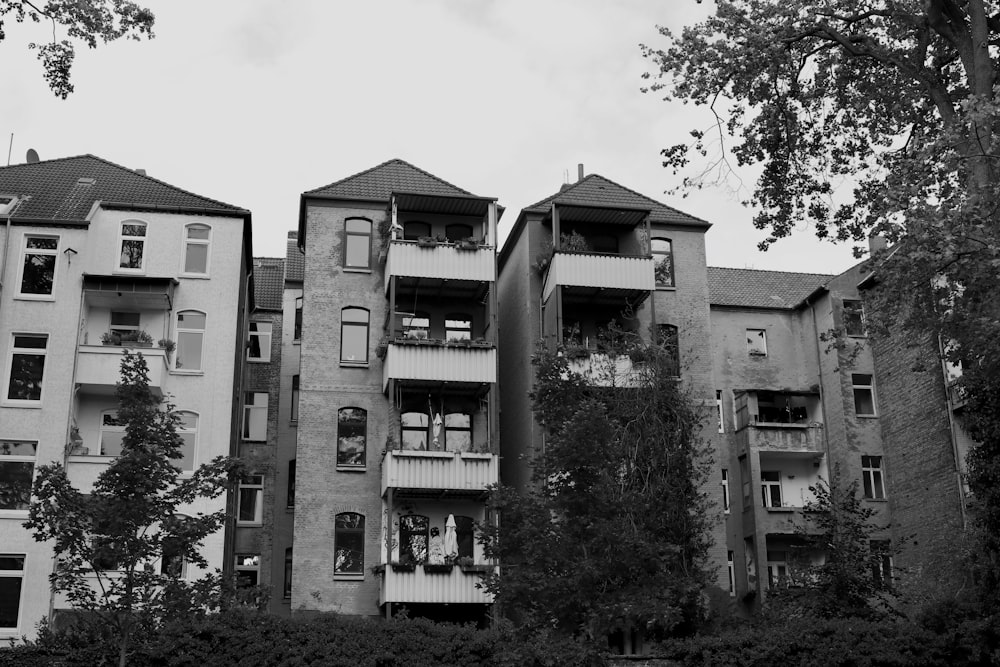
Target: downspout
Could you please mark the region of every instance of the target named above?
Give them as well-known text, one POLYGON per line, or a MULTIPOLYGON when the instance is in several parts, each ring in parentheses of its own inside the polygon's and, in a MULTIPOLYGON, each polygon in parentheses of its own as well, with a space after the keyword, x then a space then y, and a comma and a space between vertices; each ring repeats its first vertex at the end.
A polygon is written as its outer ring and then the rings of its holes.
POLYGON ((6 262, 9 246, 9 242, 11 230, 11 218, 8 216, 5 223, 5 236, 3 253, 0 257, 0 296, 2 296, 3 288, 5 284, 4 281, 4 273, 6 266, 6 262))
MULTIPOLYGON (((823 415, 824 419, 822 433, 824 448, 828 466, 827 471, 832 476, 830 472, 830 466, 832 465, 830 444, 827 423, 827 413, 825 399, 826 394, 825 389, 821 361, 822 360, 818 334, 818 323, 815 311, 815 304, 811 295, 805 300, 810 309, 814 331, 813 342, 817 365, 818 384, 820 397, 820 403, 823 410, 823 415)), ((836 494, 832 484, 831 483, 830 489, 831 494, 836 494)))
POLYGON ((944 381, 949 427, 949 431, 955 465, 955 475, 960 503, 960 507, 964 530, 968 528, 968 521, 965 490, 962 478, 962 471, 961 454, 958 448, 957 435, 959 427, 954 417, 954 406, 950 389, 942 341, 939 336, 938 340, 941 370, 944 381))

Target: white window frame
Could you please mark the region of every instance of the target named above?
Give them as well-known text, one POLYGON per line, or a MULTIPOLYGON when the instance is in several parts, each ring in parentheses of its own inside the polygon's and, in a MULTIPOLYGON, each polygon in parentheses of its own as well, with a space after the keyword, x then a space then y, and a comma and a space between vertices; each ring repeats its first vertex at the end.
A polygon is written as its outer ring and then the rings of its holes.
POLYGON ((783 506, 784 499, 781 484, 781 475, 780 471, 770 470, 762 470, 760 474, 761 478, 762 501, 765 508, 778 508, 783 506), (777 505, 774 500, 772 490, 777 487, 778 493, 777 505), (766 479, 765 475, 776 477, 776 479, 766 479))
POLYGON ((852 385, 852 396, 854 400, 855 415, 859 417, 878 417, 877 395, 875 388, 874 375, 870 373, 851 373, 852 385), (872 408, 872 412, 868 413, 857 412, 858 405, 857 394, 858 391, 869 391, 872 408), (868 379, 866 384, 864 378, 868 379))
POLYGON ((248 343, 252 343, 252 339, 256 338, 260 355, 261 356, 255 357, 251 355, 252 344, 248 344, 247 351, 247 361, 251 363, 269 363, 271 360, 271 344, 273 332, 273 326, 272 322, 254 321, 249 322, 248 343))
POLYGON ((371 269, 372 241, 374 227, 371 220, 363 217, 352 217, 345 220, 345 235, 343 255, 343 265, 346 270, 362 271, 371 269), (356 239, 365 238, 367 250, 365 258, 365 263, 362 265, 349 263, 349 248, 352 238, 356 239), (352 229, 352 223, 358 222, 366 223, 367 227, 367 232, 360 231, 356 228, 352 229))
POLYGON ((749 356, 754 357, 768 357, 767 346, 767 342, 766 329, 758 328, 746 328, 747 350, 749 356), (760 339, 760 345, 755 345, 751 336, 755 336, 760 339))
POLYGON ((251 474, 244 480, 240 480, 238 484, 237 503, 237 525, 246 526, 257 526, 262 525, 263 519, 263 475, 257 474, 251 474), (253 516, 250 520, 242 518, 243 513, 244 491, 249 491, 248 497, 253 499, 253 516))
POLYGON ((234 571, 238 578, 240 572, 255 572, 256 586, 260 585, 260 569, 261 553, 238 553, 234 555, 234 571), (246 558, 256 559, 255 563, 247 564, 242 564, 241 560, 246 558))
POLYGON ((182 261, 181 272, 181 276, 198 277, 208 277, 210 271, 211 255, 211 245, 213 230, 211 226, 203 223, 191 223, 184 226, 184 243, 181 261, 182 261), (188 252, 191 246, 206 246, 205 271, 192 271, 188 269, 188 252), (208 237, 204 239, 191 238, 190 233, 191 229, 204 229, 208 231, 208 237))
POLYGON ((790 582, 787 555, 787 551, 783 550, 768 550, 766 567, 768 575, 768 585, 769 589, 776 588, 781 585, 788 586, 790 582), (772 555, 782 554, 782 559, 772 559, 772 555))
POLYGON ((842 318, 845 334, 849 337, 867 337, 867 320, 863 301, 859 299, 843 299, 842 304, 842 318), (850 332, 848 325, 848 313, 857 313, 860 319, 861 332, 850 332))
POLYGON ((124 220, 119 225, 118 242, 116 247, 117 251, 116 273, 122 273, 141 274, 146 272, 147 244, 149 226, 146 222, 139 220, 124 220), (122 258, 125 241, 141 241, 142 245, 142 249, 140 263, 140 267, 130 267, 122 266, 122 258), (143 235, 139 236, 125 234, 125 225, 134 226, 142 226, 144 231, 143 235))
POLYGON ((17 605, 17 625, 13 626, 4 626, 0 627, 0 635, 5 636, 18 636, 23 618, 23 610, 22 608, 25 597, 25 573, 27 562, 26 554, 8 553, 1 553, 0 558, 21 559, 22 565, 21 569, 17 570, 11 569, 0 569, 0 578, 17 578, 21 580, 17 605))
POLYGON ((177 348, 172 356, 174 366, 173 371, 179 373, 203 374, 206 355, 205 344, 205 335, 207 331, 208 317, 206 312, 194 309, 187 309, 176 312, 175 320, 175 337, 177 348), (199 361, 199 368, 177 367, 177 363, 180 359, 180 340, 181 334, 200 334, 201 338, 201 353, 199 361), (193 313, 205 316, 205 323, 203 329, 194 329, 182 326, 180 320, 180 316, 188 313, 193 313))
POLYGON ((60 239, 59 235, 41 234, 24 234, 22 242, 22 249, 17 276, 17 293, 16 298, 28 300, 51 301, 55 299, 58 270, 57 271, 60 239), (25 263, 29 255, 46 256, 53 257, 53 268, 52 287, 50 293, 44 294, 26 293, 22 291, 23 286, 24 270, 25 263), (56 249, 50 249, 28 248, 28 242, 33 239, 56 240, 56 249))
MULTIPOLYGON (((32 466, 31 483, 33 485, 38 444, 37 441, 26 440, 0 439, 0 466, 7 464, 17 464, 30 463, 32 466), (25 454, 5 454, 6 451, 11 451, 11 445, 26 445, 33 448, 34 453, 29 455, 25 454)), ((28 513, 28 507, 23 509, 9 508, 0 508, 0 517, 26 517, 28 513)), ((29 499, 30 497, 30 487, 29 488, 29 499)))
POLYGON ((241 432, 241 439, 245 441, 258 442, 267 442, 268 409, 269 397, 268 392, 252 392, 245 392, 243 418, 241 432), (262 416, 262 432, 254 431, 253 427, 255 423, 259 424, 262 416), (263 396, 263 404, 258 402, 263 396))
POLYGON ((188 473, 193 472, 197 465, 200 442, 199 432, 200 428, 200 413, 190 410, 177 410, 176 413, 183 421, 185 415, 193 416, 194 424, 194 428, 189 428, 181 421, 177 427, 178 435, 193 434, 193 442, 191 450, 191 458, 189 463, 189 467, 184 467, 185 459, 173 460, 174 464, 179 466, 183 473, 188 473))
POLYGON ((862 455, 862 477, 864 498, 868 500, 885 500, 887 497, 885 487, 885 470, 883 466, 883 457, 879 455, 862 455), (873 494, 869 495, 867 491, 870 488, 873 494))
POLYGON ((729 480, 728 473, 728 469, 722 467, 721 472, 721 482, 723 497, 723 508, 725 514, 730 514, 731 510, 731 501, 729 480))
POLYGON ((114 433, 124 435, 126 429, 124 425, 104 425, 105 415, 110 416, 117 421, 117 409, 109 409, 101 412, 99 416, 98 431, 98 444, 99 452, 95 455, 115 457, 119 454, 106 454, 104 450, 104 437, 105 433, 114 433))
POLYGON ((21 407, 42 407, 45 395, 44 391, 45 383, 45 369, 47 358, 47 346, 49 335, 45 333, 16 332, 11 334, 11 347, 7 359, 7 367, 2 388, 3 404, 21 407), (39 395, 38 399, 26 399, 10 398, 10 385, 13 373, 14 359, 16 355, 37 356, 42 356, 42 376, 40 382, 39 395), (17 338, 27 338, 44 339, 45 346, 38 348, 17 347, 17 338))
POLYGON ((734 560, 734 552, 730 550, 727 553, 727 565, 729 584, 729 593, 730 597, 736 597, 735 567, 734 560))

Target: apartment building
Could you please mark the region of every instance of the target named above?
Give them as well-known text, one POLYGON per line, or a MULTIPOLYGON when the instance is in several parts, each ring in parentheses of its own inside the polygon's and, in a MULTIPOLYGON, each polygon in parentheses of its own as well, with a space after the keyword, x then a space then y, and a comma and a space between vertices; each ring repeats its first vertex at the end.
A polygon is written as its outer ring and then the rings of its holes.
MULTIPOLYGON (((115 390, 123 347, 136 346, 148 363, 151 389, 171 398, 181 416, 184 458, 178 464, 187 472, 217 456, 236 453, 240 427, 241 389, 247 316, 254 303, 246 288, 251 281, 251 217, 248 211, 189 192, 91 155, 0 167, 0 486, 0 637, 31 636, 37 621, 66 606, 61 596, 50 594, 48 579, 54 564, 50 545, 35 542, 21 524, 26 518, 35 466, 53 462, 63 463, 72 482, 85 493, 120 450, 123 428, 116 416, 115 390)), ((230 569, 222 531, 203 544, 210 568, 230 569)), ((201 501, 184 510, 193 513, 223 509, 226 498, 201 501)), ((193 567, 184 576, 197 577, 193 567)))
MULTIPOLYGON (((385 616, 404 605, 412 615, 484 622, 492 598, 476 586, 483 571, 491 569, 474 537, 474 523, 486 521, 485 488, 498 481, 498 441, 496 254, 498 208, 495 199, 476 196, 404 161, 393 160, 302 195, 297 240, 303 255, 298 362, 294 504, 294 558, 290 600, 292 612, 322 611, 385 616)), ((286 288, 286 308, 295 292, 286 288)))

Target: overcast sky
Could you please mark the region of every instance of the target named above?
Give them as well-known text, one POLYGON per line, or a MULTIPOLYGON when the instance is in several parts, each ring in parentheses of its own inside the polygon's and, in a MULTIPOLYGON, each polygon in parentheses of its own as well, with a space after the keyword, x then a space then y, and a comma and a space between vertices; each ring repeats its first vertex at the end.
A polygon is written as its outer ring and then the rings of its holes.
POLYGON ((27 42, 51 39, 51 26, 8 23, 0 54, 4 85, 0 100, 0 139, 6 149, 13 132, 11 163, 23 162, 26 150, 34 147, 43 160, 91 153, 197 193, 252 210, 255 256, 283 256, 286 231, 296 228, 300 193, 398 157, 476 194, 497 197, 507 211, 501 221, 502 234, 511 228, 519 210, 553 193, 567 179, 576 180, 577 165, 714 224, 706 239, 710 265, 810 272, 839 272, 854 263, 848 247, 819 242, 807 228, 763 254, 755 250, 764 233, 755 229, 734 181, 683 197, 667 193, 679 180, 661 166, 660 148, 687 140, 689 129, 709 126, 705 111, 640 93, 642 73, 651 69, 638 44, 665 45, 655 26, 677 29, 702 17, 712 4, 685 0, 314 0, 146 0, 156 15, 155 40, 79 49, 73 75, 76 91, 64 102, 49 91, 27 42))

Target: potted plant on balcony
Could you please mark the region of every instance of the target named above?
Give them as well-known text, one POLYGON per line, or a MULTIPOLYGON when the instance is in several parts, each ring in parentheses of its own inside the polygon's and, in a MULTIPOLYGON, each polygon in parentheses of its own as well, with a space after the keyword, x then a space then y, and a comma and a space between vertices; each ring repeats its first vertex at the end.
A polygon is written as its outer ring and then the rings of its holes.
POLYGON ((457 563, 464 574, 483 574, 489 572, 492 566, 485 564, 475 564, 474 559, 468 556, 464 556, 457 559, 457 563))
POLYGON ((398 561, 394 561, 389 564, 394 572, 414 572, 416 568, 416 563, 413 559, 412 555, 408 553, 402 553, 398 561))
POLYGON ((473 251, 478 250, 479 244, 474 238, 468 237, 470 238, 461 239, 455 242, 456 248, 460 250, 473 251))
POLYGON ((380 359, 384 359, 387 353, 388 343, 388 337, 383 336, 379 341, 376 347, 376 356, 380 359))
POLYGON ((424 572, 428 574, 446 574, 451 572, 453 565, 449 563, 424 563, 423 566, 424 572))
POLYGON ((108 331, 102 334, 101 339, 102 344, 106 346, 121 346, 121 336, 117 333, 108 331))
POLYGON ((433 237, 429 236, 422 236, 417 238, 417 242, 419 247, 435 247, 437 244, 437 239, 433 237))

